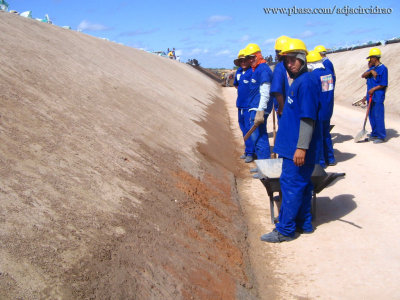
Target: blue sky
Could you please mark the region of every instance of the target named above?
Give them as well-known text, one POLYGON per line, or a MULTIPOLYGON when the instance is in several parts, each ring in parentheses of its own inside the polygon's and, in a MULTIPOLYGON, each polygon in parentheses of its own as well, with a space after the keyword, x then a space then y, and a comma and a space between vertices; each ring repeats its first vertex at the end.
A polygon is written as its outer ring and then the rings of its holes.
POLYGON ((54 24, 61 26, 69 25, 74 30, 80 29, 87 34, 108 39, 131 47, 140 48, 150 51, 162 51, 174 47, 184 63, 190 58, 196 58, 203 67, 222 67, 231 68, 239 50, 243 48, 249 43, 258 43, 264 56, 274 53, 274 40, 282 35, 303 39, 309 49, 321 44, 328 48, 351 45, 371 41, 378 41, 400 36, 400 2, 395 0, 381 1, 318 1, 310 0, 276 1, 266 0, 240 1, 236 0, 170 1, 158 0, 154 1, 120 0, 107 1, 44 0, 29 1, 25 0, 6 0, 10 8, 20 12, 31 10, 33 18, 43 18, 47 13, 54 24), (291 8, 293 12, 294 5, 297 9, 312 8, 335 8, 334 14, 271 14, 266 14, 263 8, 291 8), (337 10, 346 6, 353 8, 391 8, 391 14, 338 14, 337 10))

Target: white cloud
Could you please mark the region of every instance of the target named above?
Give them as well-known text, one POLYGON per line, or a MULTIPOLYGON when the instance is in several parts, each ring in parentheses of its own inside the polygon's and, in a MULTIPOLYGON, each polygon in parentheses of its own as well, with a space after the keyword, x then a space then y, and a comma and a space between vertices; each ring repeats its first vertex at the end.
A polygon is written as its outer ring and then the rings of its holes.
POLYGON ((314 32, 310 30, 307 30, 303 32, 299 35, 300 37, 301 38, 306 38, 314 36, 315 34, 314 32))
POLYGON ((191 55, 197 54, 208 53, 208 49, 197 48, 193 48, 190 52, 190 56, 191 55))
POLYGON ((328 25, 330 24, 325 22, 319 21, 307 21, 305 25, 308 27, 312 27, 323 26, 328 25))
POLYGON ((216 15, 212 15, 214 16, 210 16, 206 21, 206 25, 209 27, 214 27, 216 24, 221 23, 223 22, 232 20, 232 17, 228 16, 216 15))
POLYGON ((248 35, 244 35, 238 40, 241 42, 245 42, 249 40, 250 38, 250 36, 248 35))
POLYGON ((91 23, 85 20, 83 20, 78 26, 78 31, 83 31, 87 30, 92 31, 104 31, 109 29, 108 27, 104 26, 105 25, 91 23))
POLYGON ((218 52, 214 55, 218 56, 225 55, 230 55, 231 54, 230 50, 222 50, 218 52))
POLYGON ((143 30, 139 29, 131 31, 125 32, 120 33, 119 36, 131 36, 144 35, 151 34, 159 30, 159 28, 155 28, 153 29, 143 30))
POLYGON ((271 44, 275 43, 275 39, 274 38, 270 38, 266 40, 265 40, 263 44, 265 45, 270 44, 271 44))
POLYGON ((369 33, 378 29, 374 28, 357 28, 359 29, 354 29, 348 32, 347 33, 347 34, 352 35, 356 35, 360 34, 369 33))
POLYGON ((191 54, 197 54, 202 52, 202 49, 198 48, 194 48, 193 50, 192 48, 191 54))
POLYGON ((233 18, 229 16, 213 15, 215 16, 210 16, 207 20, 207 22, 212 23, 216 23, 221 22, 228 21, 232 19, 233 18))

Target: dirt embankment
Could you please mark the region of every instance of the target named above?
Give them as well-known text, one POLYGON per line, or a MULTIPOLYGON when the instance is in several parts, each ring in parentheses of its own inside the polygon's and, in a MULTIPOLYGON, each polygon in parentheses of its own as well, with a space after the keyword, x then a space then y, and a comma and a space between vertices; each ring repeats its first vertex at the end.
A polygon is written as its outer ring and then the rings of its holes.
POLYGON ((213 299, 252 298, 254 294, 246 247, 246 231, 234 186, 235 158, 228 123, 220 115, 227 115, 218 86, 208 78, 189 66, 137 50, 57 27, 5 13, 0 13, 1 36, 0 77, 0 204, 0 289, 2 297, 32 299, 45 298, 84 299, 88 298, 137 299, 213 299))

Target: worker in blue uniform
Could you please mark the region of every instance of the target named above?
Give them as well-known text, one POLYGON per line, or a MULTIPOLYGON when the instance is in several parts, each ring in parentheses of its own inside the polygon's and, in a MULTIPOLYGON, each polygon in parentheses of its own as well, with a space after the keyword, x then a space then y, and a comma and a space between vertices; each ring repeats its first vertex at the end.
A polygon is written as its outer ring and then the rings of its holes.
POLYGON ((319 45, 314 48, 314 51, 318 52, 322 56, 323 64, 326 69, 330 69, 332 71, 334 78, 335 82, 336 80, 336 76, 333 64, 326 56, 327 50, 323 45, 319 45))
MULTIPOLYGON (((234 64, 239 67, 238 68, 235 74, 234 81, 234 85, 237 89, 238 97, 237 95, 236 105, 238 109, 238 118, 239 126, 242 132, 243 136, 251 129, 250 120, 249 104, 248 102, 249 98, 250 82, 252 74, 252 70, 250 66, 250 62, 245 59, 244 49, 239 51, 238 58, 234 60, 234 64)), ((244 153, 241 157, 247 163, 253 162, 255 151, 253 142, 250 138, 245 141, 245 149, 244 153)))
POLYGON ((245 49, 246 60, 249 62, 252 69, 252 75, 250 81, 250 88, 248 102, 249 102, 250 122, 251 126, 257 126, 256 130, 252 133, 251 138, 254 144, 255 149, 255 153, 258 159, 266 159, 271 157, 270 148, 266 126, 268 116, 272 110, 272 101, 270 101, 270 88, 272 77, 272 71, 266 63, 257 44, 248 44, 245 49))
POLYGON ((282 200, 278 221, 274 230, 260 237, 262 241, 276 243, 292 240, 295 236, 296 230, 305 233, 313 232, 311 209, 311 202, 313 186, 311 181, 311 177, 317 158, 317 147, 320 131, 313 128, 318 126, 319 96, 321 92, 321 86, 316 76, 307 70, 306 56, 308 52, 304 42, 298 39, 290 39, 285 45, 280 53, 284 56, 284 65, 292 80, 285 103, 277 134, 274 150, 283 160, 280 181, 282 200))
MULTIPOLYGON (((286 96, 286 92, 287 92, 289 88, 288 79, 288 75, 286 70, 283 64, 283 56, 279 55, 285 42, 290 38, 286 36, 281 36, 276 40, 275 45, 276 56, 277 56, 279 62, 275 66, 272 77, 270 92, 270 96, 272 100, 273 105, 273 109, 274 109, 277 115, 278 125, 279 123, 280 117, 282 113, 286 96)), ((251 173, 258 173, 258 168, 257 167, 250 169, 251 173)), ((274 126, 275 129, 275 123, 274 126)))
POLYGON ((318 119, 319 119, 321 127, 321 143, 319 146, 319 162, 322 167, 337 165, 334 155, 333 145, 330 132, 330 120, 333 114, 334 102, 334 97, 335 79, 331 70, 323 65, 322 56, 314 50, 310 50, 306 58, 308 70, 318 77, 321 85, 320 106, 318 119))
POLYGON ((276 40, 275 45, 276 56, 277 56, 279 62, 276 65, 274 69, 273 74, 271 85, 271 95, 273 100, 274 108, 277 114, 278 118, 278 123, 283 110, 284 103, 287 95, 286 94, 289 88, 288 75, 283 63, 283 57, 280 53, 284 45, 290 37, 285 36, 281 36, 276 40))
POLYGON ((378 48, 371 48, 369 52, 369 56, 366 58, 370 60, 371 66, 368 71, 362 74, 362 77, 367 79, 367 98, 372 97, 372 101, 369 113, 369 118, 372 131, 369 136, 368 140, 376 144, 385 142, 386 132, 384 118, 384 104, 386 89, 388 85, 388 68, 380 62, 381 54, 381 50, 378 48))

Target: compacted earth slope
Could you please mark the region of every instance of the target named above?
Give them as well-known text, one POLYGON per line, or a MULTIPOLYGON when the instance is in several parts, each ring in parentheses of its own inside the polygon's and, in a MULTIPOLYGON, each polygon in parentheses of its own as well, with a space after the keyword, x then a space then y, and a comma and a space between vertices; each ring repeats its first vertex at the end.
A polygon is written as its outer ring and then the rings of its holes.
POLYGON ((246 228, 237 199, 234 175, 237 170, 234 149, 224 106, 218 85, 192 67, 135 49, 48 24, 6 13, 0 13, 0 141, 0 284, 1 298, 24 299, 93 299, 250 299, 255 295, 247 251, 246 228))

